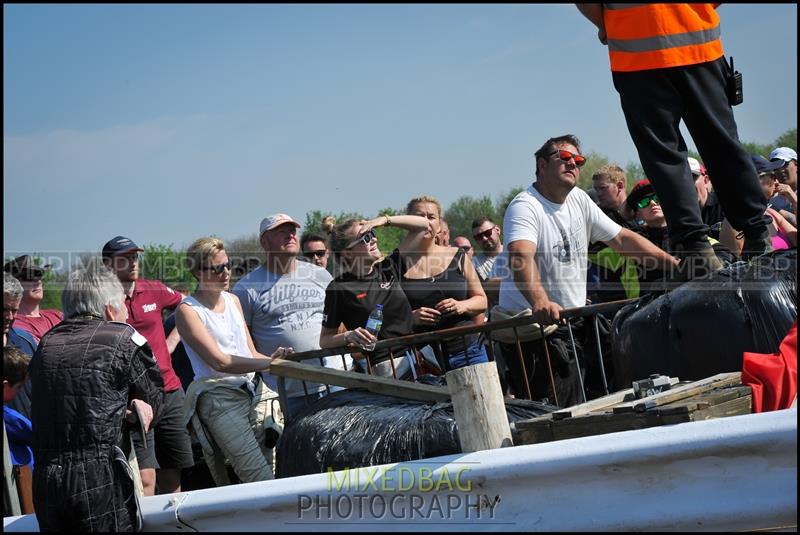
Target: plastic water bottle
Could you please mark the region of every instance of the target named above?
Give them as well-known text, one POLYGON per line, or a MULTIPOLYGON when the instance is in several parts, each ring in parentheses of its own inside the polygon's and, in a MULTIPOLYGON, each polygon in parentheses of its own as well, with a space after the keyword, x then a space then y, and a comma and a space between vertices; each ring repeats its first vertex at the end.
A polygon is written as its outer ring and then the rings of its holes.
MULTIPOLYGON (((383 304, 377 304, 371 313, 367 321, 365 329, 377 338, 383 322, 383 304)), ((371 351, 375 349, 375 342, 370 344, 366 344, 362 346, 364 350, 371 351)))

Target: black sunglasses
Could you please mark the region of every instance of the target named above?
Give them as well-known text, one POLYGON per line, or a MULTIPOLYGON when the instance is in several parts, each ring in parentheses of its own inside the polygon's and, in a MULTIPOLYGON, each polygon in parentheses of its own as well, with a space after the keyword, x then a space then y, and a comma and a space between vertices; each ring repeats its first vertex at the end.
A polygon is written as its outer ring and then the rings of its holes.
POLYGON ((374 239, 377 239, 377 236, 374 230, 371 229, 357 238, 357 239, 347 245, 344 249, 350 249, 356 246, 362 242, 367 245, 374 239))
POLYGON ((43 280, 43 276, 27 275, 25 276, 20 276, 16 278, 21 282, 37 282, 43 280))
POLYGON ((208 266, 203 268, 203 270, 212 271, 216 274, 222 274, 226 269, 230 271, 233 267, 232 262, 228 261, 226 263, 208 266))
POLYGON ((488 238, 490 237, 493 230, 497 228, 496 225, 482 232, 478 232, 472 235, 477 240, 481 238, 488 238))
POLYGON ((327 254, 327 250, 322 250, 318 251, 309 251, 302 254, 307 258, 315 257, 317 258, 321 258, 327 254))

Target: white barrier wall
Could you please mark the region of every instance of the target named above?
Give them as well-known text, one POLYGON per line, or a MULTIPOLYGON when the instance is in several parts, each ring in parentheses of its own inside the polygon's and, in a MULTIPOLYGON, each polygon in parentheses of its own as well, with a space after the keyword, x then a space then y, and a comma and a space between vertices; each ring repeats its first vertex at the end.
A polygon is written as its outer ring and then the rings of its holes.
MULTIPOLYGON (((367 468, 145 498, 142 503, 146 531, 360 531, 503 530, 587 531, 740 530, 797 526, 797 409, 733 417, 466 454, 367 468)), ((30 515, 3 519, 6 532, 36 530, 35 518, 30 515)))

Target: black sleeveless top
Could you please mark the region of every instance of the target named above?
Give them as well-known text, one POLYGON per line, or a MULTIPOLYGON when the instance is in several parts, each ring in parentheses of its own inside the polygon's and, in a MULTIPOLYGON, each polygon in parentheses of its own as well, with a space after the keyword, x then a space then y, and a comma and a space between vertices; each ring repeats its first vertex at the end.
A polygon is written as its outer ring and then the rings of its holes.
MULTIPOLYGON (((404 275, 408 271, 409 262, 406 257, 402 257, 402 272, 401 285, 411 306, 412 310, 422 307, 435 308, 436 304, 447 298, 463 301, 468 297, 467 282, 461 266, 464 261, 465 250, 460 247, 447 268, 442 272, 432 277, 422 279, 408 278, 404 275)), ((414 332, 420 333, 460 326, 474 325, 472 317, 467 314, 455 315, 441 315, 439 323, 435 325, 414 325, 414 332)), ((478 333, 469 335, 451 338, 442 341, 443 350, 451 355, 463 351, 465 347, 465 342, 469 344, 478 339, 478 333)), ((438 344, 434 342, 432 346, 438 355, 438 344)))

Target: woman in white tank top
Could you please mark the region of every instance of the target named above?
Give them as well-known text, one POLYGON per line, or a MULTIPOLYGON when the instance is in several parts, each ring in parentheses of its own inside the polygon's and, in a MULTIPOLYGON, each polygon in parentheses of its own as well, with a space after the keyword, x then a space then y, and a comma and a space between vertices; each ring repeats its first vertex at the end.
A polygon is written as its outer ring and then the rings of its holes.
MULTIPOLYGON (((211 237, 197 239, 189 248, 186 255, 187 266, 198 281, 197 290, 179 305, 176 315, 176 325, 196 376, 186 396, 195 402, 188 407, 199 418, 206 433, 211 435, 216 452, 225 456, 242 482, 260 481, 272 478, 271 461, 272 445, 264 445, 264 422, 267 412, 266 407, 277 395, 265 386, 256 372, 268 369, 271 360, 292 352, 292 348, 279 348, 269 357, 257 352, 244 322, 241 305, 237 297, 229 292, 231 266, 221 239, 211 237)), ((228 483, 225 474, 211 471, 218 485, 228 483)), ((212 462, 204 449, 207 462, 212 462)))

